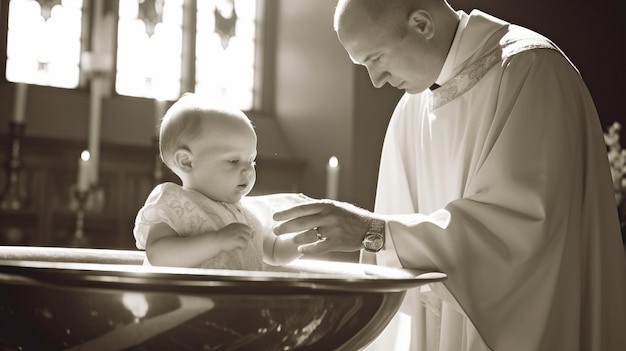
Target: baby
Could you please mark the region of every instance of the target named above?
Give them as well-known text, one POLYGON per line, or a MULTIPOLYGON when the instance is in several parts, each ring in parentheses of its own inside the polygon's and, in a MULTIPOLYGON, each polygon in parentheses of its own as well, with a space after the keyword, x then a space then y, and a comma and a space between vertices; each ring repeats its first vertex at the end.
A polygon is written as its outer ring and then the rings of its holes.
POLYGON ((164 115, 160 128, 160 154, 163 161, 182 181, 182 186, 168 182, 160 184, 154 188, 137 215, 133 232, 137 247, 146 251, 147 265, 250 270, 263 270, 263 262, 273 265, 282 265, 301 257, 297 250, 298 245, 288 236, 276 236, 265 218, 258 218, 242 199, 250 192, 256 180, 255 161, 257 154, 257 135, 248 117, 241 111, 220 106, 209 105, 197 96, 189 93, 182 96, 164 115))

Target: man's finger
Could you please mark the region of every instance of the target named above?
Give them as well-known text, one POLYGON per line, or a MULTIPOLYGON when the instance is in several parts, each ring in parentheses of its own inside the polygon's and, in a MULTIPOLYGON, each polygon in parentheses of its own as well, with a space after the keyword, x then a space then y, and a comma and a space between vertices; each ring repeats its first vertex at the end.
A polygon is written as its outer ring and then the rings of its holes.
MULTIPOLYGON (((307 216, 298 217, 284 222, 277 225, 273 228, 273 232, 278 235, 284 235, 282 234, 301 232, 312 230, 317 227, 332 226, 332 218, 328 216, 324 216, 317 213, 315 214, 307 216)), ((315 233, 317 237, 317 233, 315 232, 315 233)))
POLYGON ((290 219, 295 217, 299 217, 311 215, 316 214, 320 212, 324 205, 323 203, 317 202, 310 202, 291 207, 287 209, 275 212, 272 218, 277 221, 282 221, 290 219))
POLYGON ((294 236, 294 242, 299 245, 303 245, 313 243, 319 240, 318 237, 317 232, 314 228, 309 230, 305 231, 294 236))
POLYGON ((327 240, 320 240, 322 241, 317 241, 313 243, 305 245, 298 246, 298 251, 302 254, 314 255, 318 255, 327 253, 333 251, 332 243, 331 245, 327 240))

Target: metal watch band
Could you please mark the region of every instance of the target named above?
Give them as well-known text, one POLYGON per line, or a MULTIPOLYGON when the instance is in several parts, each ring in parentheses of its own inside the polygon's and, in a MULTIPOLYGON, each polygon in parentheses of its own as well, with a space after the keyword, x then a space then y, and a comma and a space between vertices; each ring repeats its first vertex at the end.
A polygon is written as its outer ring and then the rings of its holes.
POLYGON ((383 233, 384 235, 385 221, 377 219, 371 219, 369 223, 368 231, 366 232, 373 233, 383 233))
POLYGON ((366 251, 374 253, 380 251, 384 247, 385 243, 385 222, 381 220, 375 219, 371 219, 368 225, 368 229, 362 240, 362 246, 366 251))

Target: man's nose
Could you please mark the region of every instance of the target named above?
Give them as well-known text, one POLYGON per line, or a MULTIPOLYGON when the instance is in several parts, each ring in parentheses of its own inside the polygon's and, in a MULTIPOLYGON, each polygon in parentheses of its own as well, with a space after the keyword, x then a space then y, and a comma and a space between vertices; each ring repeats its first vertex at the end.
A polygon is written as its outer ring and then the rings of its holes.
POLYGON ((388 81, 389 73, 385 71, 379 70, 369 67, 367 67, 368 72, 372 83, 375 88, 381 88, 388 81))

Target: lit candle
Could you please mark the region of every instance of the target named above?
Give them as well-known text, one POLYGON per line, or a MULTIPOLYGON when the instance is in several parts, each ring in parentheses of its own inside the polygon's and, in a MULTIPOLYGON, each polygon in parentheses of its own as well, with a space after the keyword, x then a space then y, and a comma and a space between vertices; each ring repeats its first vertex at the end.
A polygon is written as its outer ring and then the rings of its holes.
POLYGON ((337 157, 333 156, 329 159, 327 166, 327 173, 326 194, 326 198, 331 199, 337 199, 339 191, 339 173, 340 169, 339 164, 337 157))
POLYGON ((15 89, 14 108, 14 112, 13 116, 12 121, 16 123, 21 124, 25 122, 25 113, 26 109, 27 97, 28 84, 24 83, 16 83, 15 89))
POLYGON ((89 188, 90 174, 90 155, 89 151, 85 150, 81 153, 79 160, 78 166, 77 187, 78 191, 85 191, 89 188))

